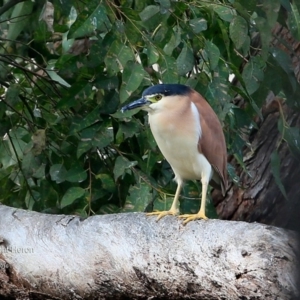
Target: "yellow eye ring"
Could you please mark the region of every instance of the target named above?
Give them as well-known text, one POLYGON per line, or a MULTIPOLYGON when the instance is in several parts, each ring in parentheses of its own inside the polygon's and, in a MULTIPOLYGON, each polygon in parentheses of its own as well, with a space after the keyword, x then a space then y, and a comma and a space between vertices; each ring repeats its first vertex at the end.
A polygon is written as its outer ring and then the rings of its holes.
POLYGON ((158 101, 162 99, 162 95, 156 95, 155 97, 155 101, 156 100, 158 101))

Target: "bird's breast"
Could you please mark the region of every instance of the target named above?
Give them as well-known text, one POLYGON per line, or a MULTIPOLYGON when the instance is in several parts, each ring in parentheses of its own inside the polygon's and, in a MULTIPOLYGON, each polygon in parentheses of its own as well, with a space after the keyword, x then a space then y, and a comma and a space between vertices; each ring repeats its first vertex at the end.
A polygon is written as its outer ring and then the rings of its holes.
POLYGON ((166 159, 170 164, 176 176, 182 179, 200 179, 202 176, 203 170, 209 169, 210 165, 206 159, 198 150, 198 144, 201 133, 200 118, 197 111, 193 111, 192 106, 190 110, 185 112, 185 117, 182 119, 182 115, 171 112, 157 112, 153 114, 149 114, 149 121, 151 130, 159 148, 166 159))

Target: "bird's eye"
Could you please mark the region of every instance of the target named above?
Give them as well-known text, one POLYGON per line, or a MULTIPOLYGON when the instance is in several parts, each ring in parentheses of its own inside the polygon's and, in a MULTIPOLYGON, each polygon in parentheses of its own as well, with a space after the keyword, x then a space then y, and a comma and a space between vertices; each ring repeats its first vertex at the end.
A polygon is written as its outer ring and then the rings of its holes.
POLYGON ((162 95, 156 95, 155 97, 155 101, 156 100, 158 101, 162 99, 162 95))

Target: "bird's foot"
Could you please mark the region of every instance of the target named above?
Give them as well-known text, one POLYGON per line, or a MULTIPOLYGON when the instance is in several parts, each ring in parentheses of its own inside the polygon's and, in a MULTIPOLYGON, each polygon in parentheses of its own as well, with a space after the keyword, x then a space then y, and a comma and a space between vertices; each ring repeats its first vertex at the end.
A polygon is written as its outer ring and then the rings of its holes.
POLYGON ((171 215, 175 216, 178 215, 179 212, 175 210, 170 210, 166 211, 159 211, 148 213, 145 214, 148 216, 156 216, 156 215, 158 216, 156 220, 157 221, 158 221, 162 218, 167 215, 171 215))
POLYGON ((206 220, 208 219, 205 214, 204 212, 200 211, 196 214, 188 214, 180 215, 179 218, 185 219, 183 223, 184 225, 191 221, 198 220, 198 219, 202 219, 206 220))

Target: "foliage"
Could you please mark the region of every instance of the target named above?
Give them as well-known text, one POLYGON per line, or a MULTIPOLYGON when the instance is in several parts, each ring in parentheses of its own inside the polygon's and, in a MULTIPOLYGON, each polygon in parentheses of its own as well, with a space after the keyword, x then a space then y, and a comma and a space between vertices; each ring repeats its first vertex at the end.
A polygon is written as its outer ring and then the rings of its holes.
MULTIPOLYGON (((246 144, 242 132, 256 126, 252 118, 258 115, 269 91, 284 98, 291 107, 299 109, 299 87, 291 67, 291 59, 286 53, 270 44, 273 26, 277 21, 288 26, 296 39, 300 39, 300 5, 295 1, 263 0, 258 2, 253 0, 195 1, 146 0, 59 1, 24 1, 6 10, 1 7, 1 21, 0 78, 1 87, 0 110, 0 180, 1 190, 0 201, 7 205, 51 213, 75 213, 85 216, 92 212, 99 213, 142 211, 146 209, 161 209, 169 206, 175 187, 169 165, 163 159, 147 126, 147 116, 142 112, 129 112, 122 114, 119 110, 124 103, 137 98, 147 86, 161 82, 168 83, 182 83, 193 87, 203 95, 215 110, 224 126, 229 152, 243 165, 242 149, 246 144), (232 99, 240 97, 245 100, 245 108, 239 108, 232 99)), ((185 187, 181 207, 185 212, 198 210, 199 187, 190 181, 185 187)), ((300 135, 298 128, 288 128, 294 147, 299 152, 300 135)), ((276 180, 280 182, 277 167, 279 158, 274 154, 276 180)), ((230 176, 235 177, 234 171, 230 168, 230 176)))

